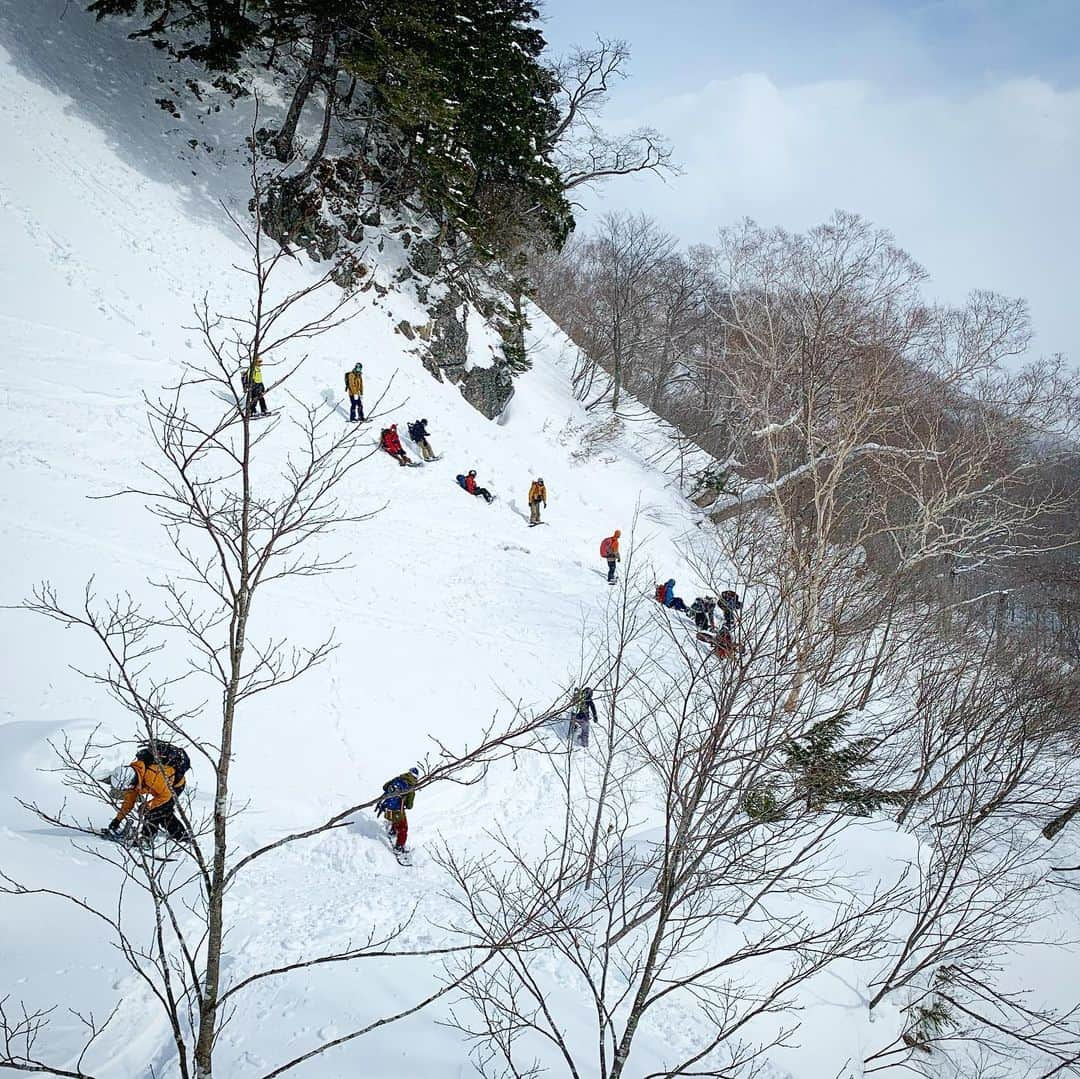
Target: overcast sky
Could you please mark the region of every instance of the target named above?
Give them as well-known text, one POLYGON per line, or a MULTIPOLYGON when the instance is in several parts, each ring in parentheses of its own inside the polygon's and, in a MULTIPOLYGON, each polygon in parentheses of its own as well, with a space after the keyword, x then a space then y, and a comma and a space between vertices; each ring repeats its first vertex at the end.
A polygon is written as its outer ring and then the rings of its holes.
POLYGON ((971 287, 990 288, 1029 299, 1039 353, 1063 352, 1080 361, 1080 0, 544 0, 547 37, 557 53, 600 36, 626 38, 633 51, 631 79, 615 94, 605 120, 612 131, 647 123, 671 137, 685 175, 666 182, 620 179, 589 200, 578 227, 588 229, 590 214, 611 208, 643 209, 686 242, 709 240, 719 226, 745 216, 799 230, 821 221, 837 208, 855 211, 892 230, 900 244, 930 271, 935 295, 960 300, 971 287))

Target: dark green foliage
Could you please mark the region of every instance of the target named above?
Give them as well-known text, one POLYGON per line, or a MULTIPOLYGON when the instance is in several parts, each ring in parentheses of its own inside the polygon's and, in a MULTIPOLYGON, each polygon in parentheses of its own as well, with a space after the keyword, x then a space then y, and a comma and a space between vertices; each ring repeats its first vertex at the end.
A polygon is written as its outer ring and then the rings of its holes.
POLYGON ((865 817, 892 798, 887 793, 866 788, 858 784, 854 774, 869 761, 875 742, 868 738, 846 740, 847 714, 842 712, 812 726, 806 734, 790 742, 786 750, 787 766, 794 776, 796 792, 805 799, 807 808, 812 811, 819 811, 830 805, 838 805, 844 812, 865 817))
POLYGON ((742 798, 742 807, 745 813, 753 820, 763 823, 772 823, 781 819, 782 815, 778 799, 772 788, 765 786, 747 791, 742 798))
POLYGON ((538 11, 528 0, 390 0, 382 9, 369 35, 355 38, 343 58, 344 66, 370 86, 390 123, 403 134, 425 201, 498 255, 514 250, 527 217, 535 230, 561 245, 573 224, 557 167, 538 147, 547 146, 559 119, 554 77, 538 60, 546 45, 537 25, 538 11))
MULTIPOLYGON (((138 33, 159 35, 169 41, 175 54, 195 59, 213 71, 234 70, 260 50, 269 64, 288 54, 304 66, 294 75, 293 104, 279 134, 267 143, 283 161, 291 156, 296 123, 312 90, 320 86, 328 118, 332 109, 354 138, 364 130, 362 153, 391 168, 393 187, 405 198, 417 187, 427 208, 442 222, 445 241, 466 234, 482 260, 506 258, 534 241, 561 245, 573 226, 572 212, 551 149, 560 118, 555 77, 541 59, 546 45, 538 24, 539 14, 531 0, 93 0, 88 9, 97 16, 140 17, 148 23, 138 33), (371 92, 343 93, 336 83, 341 72, 354 77, 371 92)), ((309 167, 313 166, 326 147, 320 144, 309 167)))

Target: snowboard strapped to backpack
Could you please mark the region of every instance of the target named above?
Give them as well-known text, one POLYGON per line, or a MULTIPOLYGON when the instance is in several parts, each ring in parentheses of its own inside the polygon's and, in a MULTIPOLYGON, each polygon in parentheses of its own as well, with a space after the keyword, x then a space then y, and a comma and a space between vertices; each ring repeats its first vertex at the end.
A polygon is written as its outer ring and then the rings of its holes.
POLYGON ((140 745, 136 755, 137 760, 147 765, 158 764, 171 767, 173 771, 173 783, 179 782, 191 767, 191 762, 188 753, 182 748, 166 742, 158 741, 149 741, 140 745))

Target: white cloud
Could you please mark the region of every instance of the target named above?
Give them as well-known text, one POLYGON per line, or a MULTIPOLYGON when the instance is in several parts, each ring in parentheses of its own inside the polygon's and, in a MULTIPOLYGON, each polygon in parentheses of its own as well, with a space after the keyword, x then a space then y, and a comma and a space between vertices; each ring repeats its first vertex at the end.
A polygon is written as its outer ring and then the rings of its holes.
POLYGON ((1037 78, 1012 79, 981 90, 888 95, 866 80, 834 80, 784 87, 762 73, 710 81, 698 91, 666 97, 626 121, 626 126, 647 122, 671 136, 686 174, 666 185, 652 181, 612 183, 603 193, 603 205, 645 209, 686 241, 708 240, 719 226, 743 216, 800 229, 819 222, 837 208, 856 211, 893 231, 902 245, 929 269, 936 294, 957 300, 975 286, 1027 297, 1031 304, 1039 352, 1064 351, 1080 362, 1080 330, 1074 315, 1080 280, 1080 213, 1077 206, 1080 175, 1080 90, 1062 91, 1037 78))

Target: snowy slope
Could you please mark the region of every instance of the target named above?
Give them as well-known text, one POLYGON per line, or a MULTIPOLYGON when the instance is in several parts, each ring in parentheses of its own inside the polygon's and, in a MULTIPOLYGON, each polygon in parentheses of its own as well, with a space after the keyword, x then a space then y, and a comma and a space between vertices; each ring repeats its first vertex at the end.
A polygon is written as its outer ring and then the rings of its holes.
MULTIPOLYGON (((343 370, 362 358, 370 403, 395 376, 386 404, 397 422, 427 416, 441 463, 403 471, 380 454, 356 472, 348 497, 357 511, 386 506, 375 520, 347 529, 329 542, 353 567, 328 578, 280 588, 263 609, 255 632, 286 628, 296 643, 316 643, 332 627, 341 646, 329 665, 279 695, 239 733, 237 785, 253 798, 238 834, 251 843, 358 801, 432 748, 429 735, 462 746, 496 713, 508 714, 507 698, 544 707, 574 675, 581 624, 608 599, 596 547, 615 526, 628 529, 638 502, 668 526, 646 523, 663 558, 689 521, 684 502, 628 448, 605 466, 577 467, 558 438, 568 421, 583 422, 561 369, 537 342, 538 360, 499 426, 482 418, 453 389, 430 378, 392 326, 421 312, 393 293, 380 303, 367 292, 352 323, 320 341, 295 393, 339 399, 343 370), (534 474, 543 474, 550 494, 549 526, 529 530, 524 496, 534 474), (461 493, 452 476, 473 466, 501 498, 492 508, 461 493)), ((0 116, 6 153, 0 174, 0 325, 4 339, 0 504, 3 603, 17 603, 40 578, 75 596, 92 573, 100 594, 124 590, 147 597, 146 577, 159 579, 173 569, 159 533, 138 504, 88 500, 134 478, 149 447, 140 395, 172 382, 195 347, 190 306, 206 291, 223 309, 244 299, 230 266, 245 256, 215 200, 244 204, 243 162, 235 155, 191 151, 188 138, 234 141, 250 114, 172 121, 153 102, 152 51, 62 2, 48 0, 33 11, 15 2, 0 6, 0 116)), ((412 823, 419 864, 406 880, 371 823, 310 846, 234 895, 248 939, 235 944, 267 958, 292 956, 300 944, 354 937, 407 912, 411 896, 440 887, 425 875, 423 849, 444 821, 461 844, 510 810, 543 823, 543 788, 519 773, 483 789, 435 791, 423 798, 412 823)), ((51 764, 47 739, 100 722, 126 736, 128 723, 70 669, 98 661, 87 640, 5 610, 4 688, 0 702, 0 786, 6 794, 56 804, 62 794, 53 776, 34 771, 51 764)), ((20 999, 68 1005, 104 1011, 122 994, 129 1049, 103 1074, 141 1076, 168 1042, 115 957, 85 922, 45 900, 5 904, 0 964, 20 999)), ((411 999, 411 985, 433 975, 397 967, 310 978, 303 998, 282 1000, 270 989, 233 1025, 224 1072, 238 1075, 307 1047, 306 1031, 380 1012, 387 999, 411 999)), ((0 861, 13 875, 102 896, 116 883, 6 797, 0 803, 0 861)), ((465 1074, 470 1070, 454 1035, 423 1019, 424 1040, 399 1030, 306 1068, 319 1075, 391 1074, 402 1056, 423 1074, 465 1074)), ((543 331, 555 358, 562 344, 549 325, 543 331)))
MULTIPOLYGON (((394 325, 427 318, 407 296, 367 292, 350 322, 317 342, 293 392, 340 409, 342 371, 361 359, 370 403, 389 385, 386 406, 394 422, 427 416, 439 463, 405 471, 380 454, 352 474, 347 508, 380 513, 327 539, 328 554, 347 554, 348 568, 324 578, 277 585, 256 614, 255 633, 285 632, 298 644, 315 644, 333 629, 340 647, 328 664, 247 714, 239 732, 234 783, 252 799, 236 830, 241 847, 310 823, 376 792, 383 781, 431 750, 433 737, 456 747, 472 742, 492 716, 547 706, 577 675, 582 627, 600 621, 609 598, 596 548, 601 537, 639 517, 638 540, 665 576, 690 577, 677 545, 697 519, 670 479, 648 463, 661 429, 649 421, 634 427, 598 461, 575 462, 566 430, 588 422, 569 392, 564 338, 537 312, 532 341, 535 364, 498 425, 483 419, 449 386, 432 380, 394 325), (548 482, 547 526, 528 530, 524 494, 537 473, 548 482), (501 496, 491 508, 462 494, 452 478, 470 467, 501 496)), ((94 573, 96 591, 153 596, 146 583, 175 569, 157 528, 138 503, 90 500, 134 479, 150 449, 140 396, 175 381, 180 364, 195 354, 190 306, 207 292, 221 309, 244 302, 242 286, 229 267, 245 255, 217 202, 240 208, 246 200, 244 162, 235 150, 251 119, 248 107, 215 100, 174 120, 153 104, 161 82, 185 74, 63 0, 0 0, 0 327, 3 343, 0 454, 0 604, 16 604, 42 578, 72 597, 94 573)), ((233 973, 360 938, 418 911, 406 938, 414 945, 439 941, 443 881, 427 853, 439 837, 461 849, 481 849, 494 822, 538 843, 558 792, 548 764, 532 755, 475 786, 425 791, 410 821, 417 865, 403 874, 370 818, 270 861, 234 892, 233 973)), ((67 838, 37 824, 11 797, 57 804, 63 794, 50 767, 49 740, 100 723, 123 738, 130 733, 124 716, 72 670, 98 664, 88 640, 5 609, 0 742, 0 864, 14 876, 104 899, 116 885, 106 867, 73 852, 67 838)), ((168 1035, 144 993, 91 923, 44 897, 1 903, 0 994, 105 1013, 120 999, 119 1037, 93 1059, 95 1073, 113 1079, 148 1076, 168 1059, 168 1035)), ((220 1074, 249 1076, 424 994, 439 975, 438 964, 373 961, 256 989, 225 1035, 220 1074)), ((772 1057, 772 1075, 832 1079, 870 1043, 859 974, 839 967, 804 1002, 804 1029, 772 1057)), ((458 1035, 426 1014, 317 1058, 298 1072, 308 1077, 473 1074, 458 1035)), ((845 851, 848 871, 883 877, 912 854, 910 841, 876 825, 845 851)), ((651 1029, 641 1049, 642 1068, 681 1036, 674 1016, 668 1030, 651 1029)), ((390 250, 375 273, 388 283, 396 266, 390 250)), ((311 269, 289 265, 289 282, 310 281, 311 269)), ((283 421, 269 438, 280 450, 289 437, 283 421)), ((76 1024, 59 1020, 74 1048, 76 1024)))

